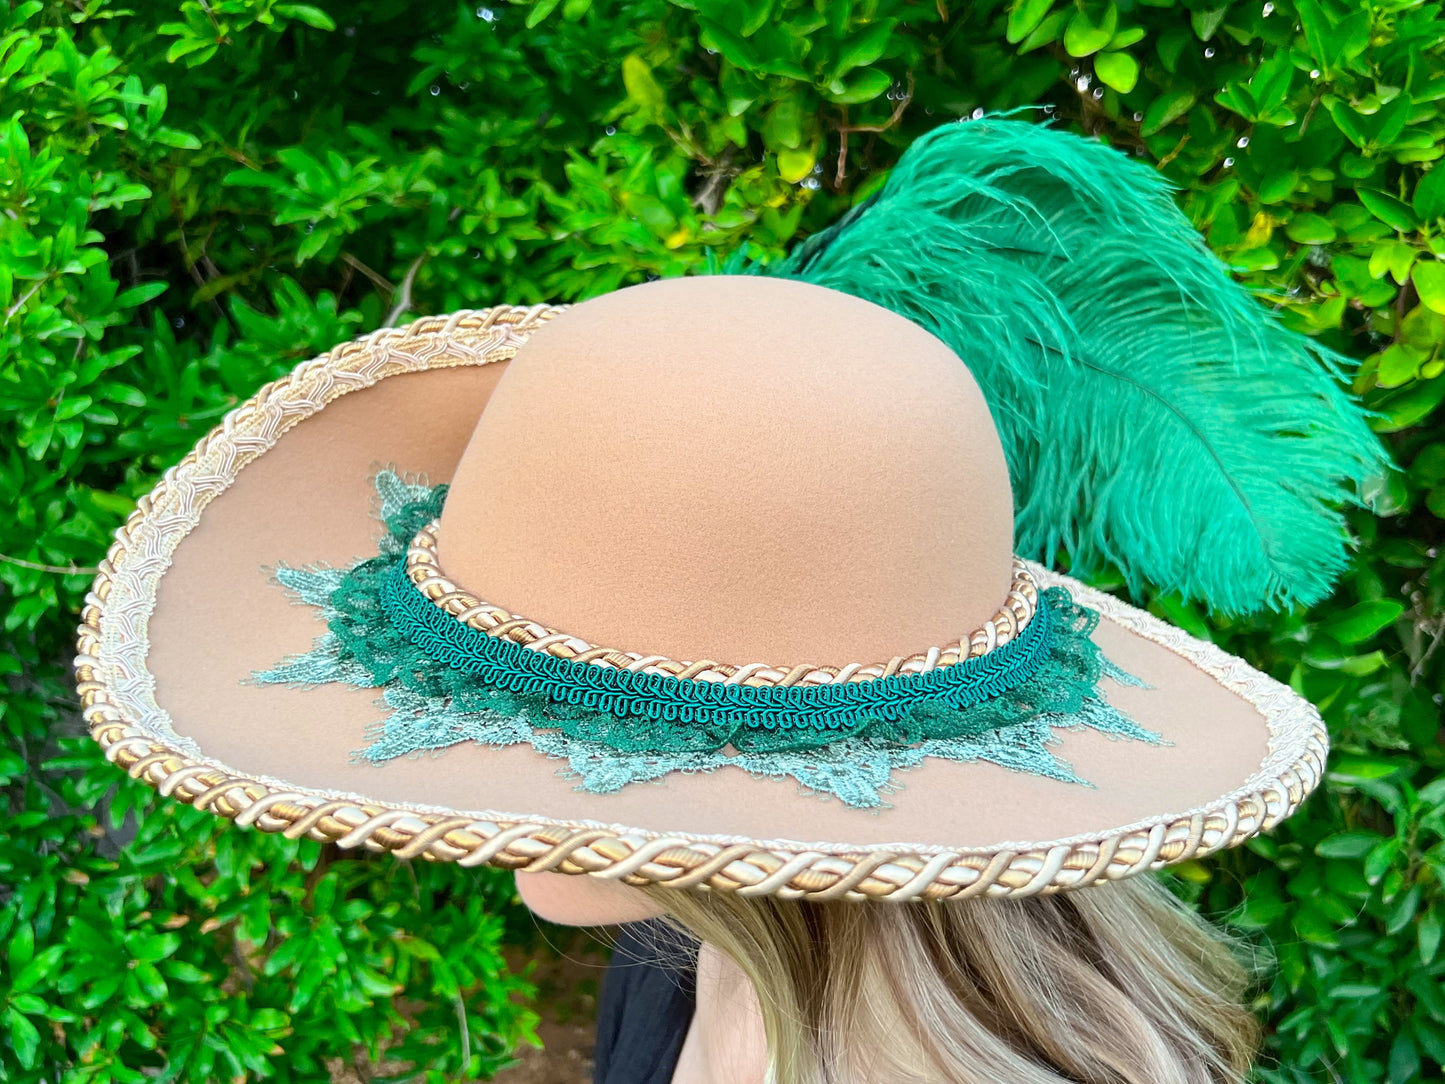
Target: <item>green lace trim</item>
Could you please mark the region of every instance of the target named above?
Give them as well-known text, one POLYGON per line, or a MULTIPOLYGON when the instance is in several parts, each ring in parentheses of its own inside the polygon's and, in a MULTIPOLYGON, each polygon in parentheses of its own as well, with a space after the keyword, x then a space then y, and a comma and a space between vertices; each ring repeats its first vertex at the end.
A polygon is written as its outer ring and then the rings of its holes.
POLYGON ((252 681, 306 687, 333 682, 381 689, 389 715, 370 736, 373 743, 358 755, 373 762, 438 750, 469 740, 495 746, 526 743, 547 755, 565 759, 582 789, 600 793, 676 771, 709 771, 729 763, 757 775, 792 777, 807 788, 865 809, 881 807, 893 772, 933 755, 959 761, 987 760, 1013 769, 1065 781, 1084 782, 1045 747, 1058 741, 1054 729, 1086 727, 1114 736, 1159 743, 1159 737, 1128 719, 1099 695, 1096 685, 1104 678, 1135 685, 1142 684, 1107 660, 1090 638, 1099 616, 1056 587, 1043 592, 1039 615, 1047 614, 1053 636, 1026 681, 989 699, 961 707, 927 700, 910 704, 894 718, 859 713, 849 729, 745 727, 736 718, 683 721, 613 714, 582 703, 557 702, 538 690, 502 688, 438 660, 411 641, 388 613, 385 593, 412 536, 441 512, 447 487, 410 482, 389 471, 376 476, 385 530, 377 555, 344 569, 278 567, 275 578, 301 603, 319 608, 329 628, 310 651, 253 675, 252 681))
POLYGON ((924 701, 961 709, 1002 695, 1034 675, 1053 645, 1049 605, 1043 604, 1019 637, 984 655, 919 674, 898 675, 867 681, 793 687, 759 687, 681 679, 668 675, 594 666, 539 652, 468 626, 430 601, 408 578, 404 558, 393 563, 380 582, 381 605, 394 626, 424 655, 495 689, 542 696, 555 705, 566 705, 605 715, 644 718, 667 729, 705 727, 718 736, 716 747, 739 740, 745 729, 788 730, 810 728, 832 732, 829 737, 858 736, 882 722, 898 722, 924 701))

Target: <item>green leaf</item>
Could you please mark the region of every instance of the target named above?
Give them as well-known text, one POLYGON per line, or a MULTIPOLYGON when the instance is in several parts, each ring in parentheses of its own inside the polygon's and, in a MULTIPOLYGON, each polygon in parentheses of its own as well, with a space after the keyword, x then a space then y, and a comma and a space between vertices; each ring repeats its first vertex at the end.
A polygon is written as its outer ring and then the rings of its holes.
POLYGON ((544 20, 559 6, 560 0, 536 0, 528 10, 525 20, 525 25, 528 30, 534 28, 544 20))
POLYGON ((1418 380, 1397 391, 1391 392, 1371 406, 1384 416, 1371 421, 1372 428, 1378 433, 1392 433, 1413 427, 1432 413, 1445 399, 1445 377, 1439 376, 1430 379, 1418 380))
POLYGON ((151 282, 141 284, 121 292, 116 298, 115 303, 116 309, 133 308, 149 301, 163 294, 168 288, 168 282, 151 282))
POLYGON ((1052 7, 1053 0, 1016 0, 1009 12, 1006 27, 1006 40, 1011 44, 1019 43, 1037 28, 1052 7))
POLYGON ((1355 145, 1363 148, 1369 144, 1369 137, 1361 123, 1362 117, 1346 102, 1336 99, 1327 102, 1326 108, 1343 134, 1355 145))
POLYGON ((1130 93, 1137 84, 1139 73, 1139 66, 1136 60, 1127 53, 1117 52, 1105 52, 1097 55, 1094 59, 1095 73, 1104 84, 1121 93, 1130 93))
POLYGON ((805 148, 799 149, 787 149, 779 151, 777 158, 779 174, 783 180, 796 184, 812 172, 816 159, 812 151, 805 148))
POLYGON ((34 954, 35 939, 33 926, 27 921, 21 921, 13 931, 6 949, 9 974, 12 976, 30 962, 34 954))
POLYGON ((1400 932, 1408 926, 1416 915, 1421 897, 1421 886, 1416 884, 1395 900, 1388 913, 1385 933, 1392 935, 1400 932))
POLYGON ((1056 41, 1070 18, 1070 11, 1066 8, 1049 13, 1043 20, 1019 45, 1019 54, 1025 54, 1056 41))
POLYGON ((1373 885, 1380 883, 1398 859, 1401 848, 1399 842, 1394 839, 1387 839, 1376 847, 1366 859, 1363 871, 1368 882, 1373 885))
POLYGON ((24 1016, 13 1009, 7 1009, 4 1013, 11 1041, 10 1045, 21 1065, 28 1069, 34 1067, 40 1043, 40 1034, 34 1025, 24 1016))
POLYGON ((1289 50, 1279 49, 1267 54, 1267 58, 1259 66, 1249 83, 1254 98, 1263 112, 1268 113, 1280 108, 1284 103, 1289 91, 1295 72, 1289 50))
MULTIPOLYGON (((64 952, 64 945, 51 945, 28 962, 25 966, 16 968, 12 973, 11 980, 12 990, 17 992, 30 990, 38 986, 45 980, 50 978, 56 966, 60 961, 64 952)), ((22 930, 27 927, 21 925, 22 930)))
POLYGON ((151 139, 155 142, 178 149, 187 150, 196 150, 201 148, 201 141, 190 133, 163 126, 154 130, 151 135, 151 139))
POLYGON ((1327 71, 1330 67, 1330 61, 1334 54, 1330 41, 1330 36, 1332 28, 1331 21, 1315 0, 1296 0, 1295 7, 1304 34, 1309 56, 1316 61, 1327 71))
POLYGON ((1261 203, 1272 204, 1283 202, 1290 196, 1298 185, 1300 180, 1298 173, 1290 170, 1281 170, 1267 175, 1257 188, 1256 193, 1261 203))
POLYGON ((1154 134, 1190 110, 1196 102, 1196 95, 1192 92, 1175 90, 1162 94, 1153 101, 1145 112, 1140 129, 1141 135, 1148 136, 1154 134))
POLYGON ((1429 356, 1425 350, 1402 343, 1395 343, 1388 347, 1379 355, 1376 372, 1378 385, 1387 388, 1398 387, 1413 379, 1419 371, 1421 365, 1429 356))
POLYGON ((1329 766, 1330 775, 1342 778, 1370 780, 1386 778, 1399 772, 1403 766, 1399 761, 1378 757, 1352 756, 1346 755, 1333 758, 1329 766))
POLYGON ((1368 11, 1357 11, 1344 19, 1333 28, 1332 37, 1340 58, 1344 60, 1351 60, 1363 53, 1369 45, 1372 19, 1372 13, 1368 11))
POLYGON ((146 185, 136 183, 122 185, 113 190, 106 198, 107 205, 116 206, 142 199, 150 199, 153 193, 146 185))
POLYGON ((1405 242, 1391 241, 1377 244, 1371 254, 1369 261, 1369 272, 1372 277, 1382 279, 1387 273, 1398 283, 1408 282, 1410 271, 1417 257, 1418 251, 1414 246, 1405 242))
POLYGON ((1356 193, 1361 203, 1377 218, 1399 231, 1408 232, 1415 230, 1419 225, 1410 206, 1389 194, 1369 189, 1358 189, 1356 193))
POLYGON ((210 975, 206 972, 195 966, 184 961, 167 961, 163 966, 164 973, 169 978, 182 983, 195 984, 210 982, 210 975))
POLYGON ((1337 235, 1335 227, 1328 219, 1314 213, 1300 213, 1292 217, 1286 228, 1286 234, 1294 241, 1305 244, 1323 244, 1334 240, 1337 235))
MULTIPOLYGON (((1428 444, 1417 453, 1410 465, 1410 475, 1424 485, 1433 486, 1445 481, 1445 441, 1428 444)), ((1431 803, 1445 800, 1445 775, 1421 789, 1420 796, 1422 802, 1431 803)))
POLYGON ((208 59, 210 54, 216 50, 216 45, 214 41, 197 38, 183 38, 179 39, 170 46, 166 54, 167 62, 173 63, 177 60, 204 50, 208 51, 207 56, 199 59, 201 60, 208 59))
POLYGON ((1191 25, 1198 38, 1202 41, 1209 41, 1214 35, 1223 22, 1228 10, 1227 6, 1212 10, 1197 10, 1190 12, 1191 25))
POLYGON ((1172 75, 1177 74, 1180 62, 1185 50, 1193 48, 1194 40, 1188 29, 1180 24, 1171 27, 1159 35, 1155 43, 1156 51, 1165 70, 1172 75))
POLYGON ((1427 1019, 1425 1012, 1418 1012, 1413 1019, 1415 1037, 1423 1052, 1438 1064, 1445 1067, 1445 1029, 1427 1019))
POLYGON ((849 80, 836 82, 828 88, 827 97, 832 101, 842 104, 856 104, 873 100, 885 93, 892 84, 892 78, 885 72, 877 68, 868 68, 856 72, 849 80))
POLYGON ((1106 47, 1117 29, 1118 11, 1111 0, 1104 13, 1097 17, 1082 9, 1075 12, 1064 34, 1064 47, 1070 56, 1083 57, 1091 55, 1106 47))
POLYGON ((1415 212, 1422 221, 1429 221, 1445 214, 1445 167, 1438 166, 1426 172, 1416 186, 1412 206, 1415 212))
POLYGON ((758 96, 758 91, 754 82, 729 63, 722 66, 719 82, 719 88, 723 95, 726 109, 730 118, 741 116, 752 104, 758 96))
MULTIPOLYGON (((1438 486, 1427 493, 1425 504, 1430 513, 1438 519, 1445 520, 1445 486, 1438 486)), ((1431 730, 1432 738, 1436 731, 1431 730)))
POLYGON ((314 256, 323 249, 330 238, 328 231, 318 229, 304 235, 297 251, 297 262, 304 262, 314 256))
POLYGON ((272 10, 277 14, 300 21, 312 27, 325 31, 332 31, 336 30, 336 24, 328 14, 315 6, 304 4, 285 3, 276 5, 272 10))
POLYGON ((785 98, 774 106, 764 118, 763 131, 765 143, 771 147, 795 149, 802 144, 802 119, 798 101, 794 98, 785 98))
POLYGON ((660 113, 665 103, 665 94, 653 75, 650 67, 639 55, 632 54, 624 58, 622 65, 622 76, 629 99, 641 108, 655 115, 660 113))
POLYGON ((714 48, 729 61, 743 69, 754 69, 761 65, 750 42, 722 25, 710 19, 700 18, 698 22, 703 35, 704 42, 714 48))
POLYGON ((834 68, 834 78, 839 77, 856 68, 871 65, 882 56, 891 38, 894 26, 893 20, 884 20, 868 27, 850 38, 840 46, 839 58, 834 68))
POLYGON ((1334 946, 1338 944, 1338 934, 1335 923, 1318 908, 1307 902, 1293 913, 1290 924, 1298 935, 1306 941, 1322 945, 1334 946))
POLYGON ((44 1015, 48 1007, 46 1002, 38 996, 29 994, 20 994, 11 996, 10 1002, 15 1009, 27 1015, 36 1016, 44 1015))
POLYGON ((1345 644, 1356 644, 1366 641, 1396 621, 1405 610, 1404 604, 1395 600, 1375 599, 1361 602, 1329 618, 1320 625, 1320 631, 1345 644))
POLYGON ((1368 831, 1348 831, 1334 834, 1320 841, 1315 848, 1315 853, 1320 857, 1334 859, 1359 859, 1371 852, 1385 837, 1378 832, 1368 831))
POLYGON ((1432 907, 1417 923, 1416 929, 1419 957, 1422 965, 1427 967, 1432 964, 1439 950, 1445 926, 1441 918, 1441 910, 1432 907))
POLYGON ((288 187, 286 181, 278 176, 259 170, 247 168, 230 171, 222 179, 222 184, 249 187, 278 189, 288 187))
POLYGON ((1412 1037, 1406 1033, 1402 1032, 1394 1037, 1391 1045, 1388 1063, 1388 1076, 1386 1084, 1408 1084, 1418 1080, 1422 1065, 1421 1059, 1412 1037))
POLYGON ((1445 263, 1437 261, 1421 261, 1415 265, 1411 273, 1411 279, 1423 304, 1433 312, 1445 314, 1445 263))
POLYGON ((1332 998, 1343 1000, 1355 1000, 1377 996, 1383 992, 1383 986, 1377 984, 1345 983, 1330 989, 1329 993, 1332 998))
POLYGON ((738 24, 738 30, 744 37, 748 37, 755 33, 766 24, 773 13, 773 0, 744 0, 739 9, 739 14, 742 16, 738 24))
POLYGON ((1331 649, 1316 643, 1304 652, 1303 662, 1316 669, 1327 671, 1335 671, 1358 677, 1366 676, 1377 671, 1386 664, 1383 653, 1377 650, 1361 655, 1345 655, 1340 653, 1338 647, 1331 649))

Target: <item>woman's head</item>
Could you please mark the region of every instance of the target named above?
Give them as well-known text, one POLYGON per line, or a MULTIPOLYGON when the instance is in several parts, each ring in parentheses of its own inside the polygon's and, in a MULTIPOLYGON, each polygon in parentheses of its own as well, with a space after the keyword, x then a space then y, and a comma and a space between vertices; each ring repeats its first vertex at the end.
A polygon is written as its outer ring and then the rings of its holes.
POLYGON ((1256 1043, 1257 1024, 1241 1003, 1250 978, 1223 937, 1147 875, 1046 897, 910 903, 803 902, 651 888, 570 884, 590 878, 518 877, 524 899, 543 917, 581 924, 617 922, 662 915, 731 960, 753 984, 768 1040, 769 1065, 777 1084, 1003 1084, 1220 1084, 1243 1079, 1256 1043))

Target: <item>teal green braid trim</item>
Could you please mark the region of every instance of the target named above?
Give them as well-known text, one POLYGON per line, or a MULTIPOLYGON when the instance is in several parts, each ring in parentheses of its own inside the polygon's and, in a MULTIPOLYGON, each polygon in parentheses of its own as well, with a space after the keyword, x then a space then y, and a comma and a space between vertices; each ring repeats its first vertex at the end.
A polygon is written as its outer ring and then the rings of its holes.
POLYGON ((429 657, 501 689, 544 695, 551 701, 618 716, 642 717, 658 722, 773 729, 814 728, 851 736, 874 718, 897 722, 923 701, 961 710, 999 696, 1032 678, 1053 646, 1049 607, 1043 603, 1019 637, 983 655, 921 673, 823 685, 754 687, 713 681, 684 680, 666 674, 646 673, 581 663, 533 650, 465 624, 430 601, 407 577, 404 557, 381 582, 381 603, 388 616, 406 638, 429 657))
POLYGON ((338 665, 363 667, 375 686, 400 685, 463 711, 527 717, 537 729, 556 728, 573 737, 631 753, 711 752, 730 747, 749 752, 819 749, 846 738, 868 738, 896 744, 948 739, 1024 724, 1045 711, 1076 711, 1093 692, 1106 666, 1089 636, 1098 618, 1057 587, 1042 593, 1039 612, 1017 641, 978 659, 917 675, 802 689, 776 689, 729 686, 587 666, 533 652, 468 627, 427 600, 400 572, 407 541, 439 512, 445 495, 439 490, 390 510, 380 556, 359 562, 341 575, 328 600, 328 622, 336 647, 338 665), (456 644, 473 635, 495 656, 469 660, 456 650, 456 644), (660 688, 684 693, 665 703, 660 688))
POLYGON ((834 796, 853 808, 881 809, 895 774, 930 758, 988 762, 1039 777, 1084 783, 1050 748, 1059 730, 1083 728, 1118 738, 1156 743, 1162 740, 1111 706, 1097 688, 1104 678, 1130 686, 1141 684, 1105 658, 1090 637, 1100 618, 1057 586, 1042 593, 1040 613, 1050 623, 1050 641, 1031 676, 1000 694, 962 709, 928 699, 913 704, 895 720, 864 712, 853 729, 747 727, 735 718, 689 722, 614 714, 584 705, 552 700, 542 692, 501 688, 431 656, 404 635, 383 604, 383 594, 415 533, 440 514, 446 492, 382 471, 375 480, 385 528, 376 556, 343 568, 278 566, 275 577, 298 604, 316 608, 329 628, 310 649, 251 677, 252 682, 304 688, 333 683, 380 690, 386 714, 357 758, 379 764, 406 755, 426 755, 466 741, 494 747, 523 744, 566 762, 580 789, 603 794, 675 772, 705 772, 732 765, 756 776, 790 777, 812 793, 834 796))

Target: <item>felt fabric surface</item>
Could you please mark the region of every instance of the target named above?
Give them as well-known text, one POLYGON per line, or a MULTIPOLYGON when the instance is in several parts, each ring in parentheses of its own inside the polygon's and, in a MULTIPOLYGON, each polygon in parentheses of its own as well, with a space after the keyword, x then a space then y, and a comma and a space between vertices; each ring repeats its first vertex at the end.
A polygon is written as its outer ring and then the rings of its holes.
MULTIPOLYGON (((923 759, 881 812, 799 798, 796 781, 753 776, 734 766, 705 774, 670 774, 644 786, 591 795, 556 774, 556 762, 527 746, 456 745, 436 755, 357 764, 350 755, 385 716, 374 691, 333 685, 307 690, 242 684, 251 673, 308 648, 323 626, 270 582, 273 565, 346 564, 375 551, 380 532, 370 480, 381 465, 398 464, 475 496, 473 522, 495 524, 473 536, 455 529, 444 564, 482 595, 577 634, 685 657, 841 660, 884 657, 960 634, 995 610, 1009 580, 1009 504, 1000 450, 956 423, 988 414, 955 357, 911 346, 923 331, 878 307, 833 309, 813 285, 741 279, 652 283, 577 307, 542 330, 566 327, 545 350, 541 332, 509 364, 440 369, 391 377, 342 397, 289 430, 234 478, 177 546, 148 625, 155 696, 181 735, 220 763, 294 786, 428 809, 492 811, 728 839, 823 841, 840 846, 976 847, 1080 837, 1202 807, 1242 788, 1266 759, 1270 732, 1261 711, 1194 663, 1186 639, 1171 649, 1142 617, 1139 632, 1106 617, 1094 635, 1106 655, 1149 687, 1102 685, 1107 700, 1171 744, 1154 746, 1086 731, 1065 732, 1053 750, 1091 786, 1020 774, 995 764, 923 759), (743 406, 748 434, 790 434, 787 484, 768 486, 746 471, 743 406), (875 425, 848 428, 841 418, 885 396, 895 381, 908 389, 926 426, 903 431, 880 406, 875 425), (622 293, 637 307, 615 349, 628 366, 572 365, 579 343, 615 335, 622 293), (650 384, 660 405, 668 382, 693 405, 687 442, 664 410, 640 419, 630 391, 650 384), (611 425, 668 439, 627 441, 613 430, 610 459, 568 455, 611 425), (500 406, 508 384, 518 388, 515 406, 478 428, 488 398, 500 406), (708 357, 689 349, 690 379, 678 378, 679 343, 711 342, 708 357), (485 573, 494 563, 525 598, 514 599, 485 573), (811 354, 765 352, 775 342, 810 343, 811 354), (698 406, 700 368, 715 374, 704 409, 698 406), (860 477, 836 469, 850 455, 867 466, 860 477), (675 472, 679 449, 692 448, 696 461, 675 472), (770 531, 755 530, 759 505, 772 516, 770 531), (782 330, 804 325, 808 336, 788 341, 782 330), (629 409, 608 415, 613 396, 629 409), (709 452, 728 468, 707 469, 709 452), (560 542, 545 528, 565 524, 560 542), (807 375, 822 365, 833 379, 807 375), (878 343, 895 351, 879 362, 878 343)), ((1064 581, 1086 605, 1100 596, 1064 581)))

